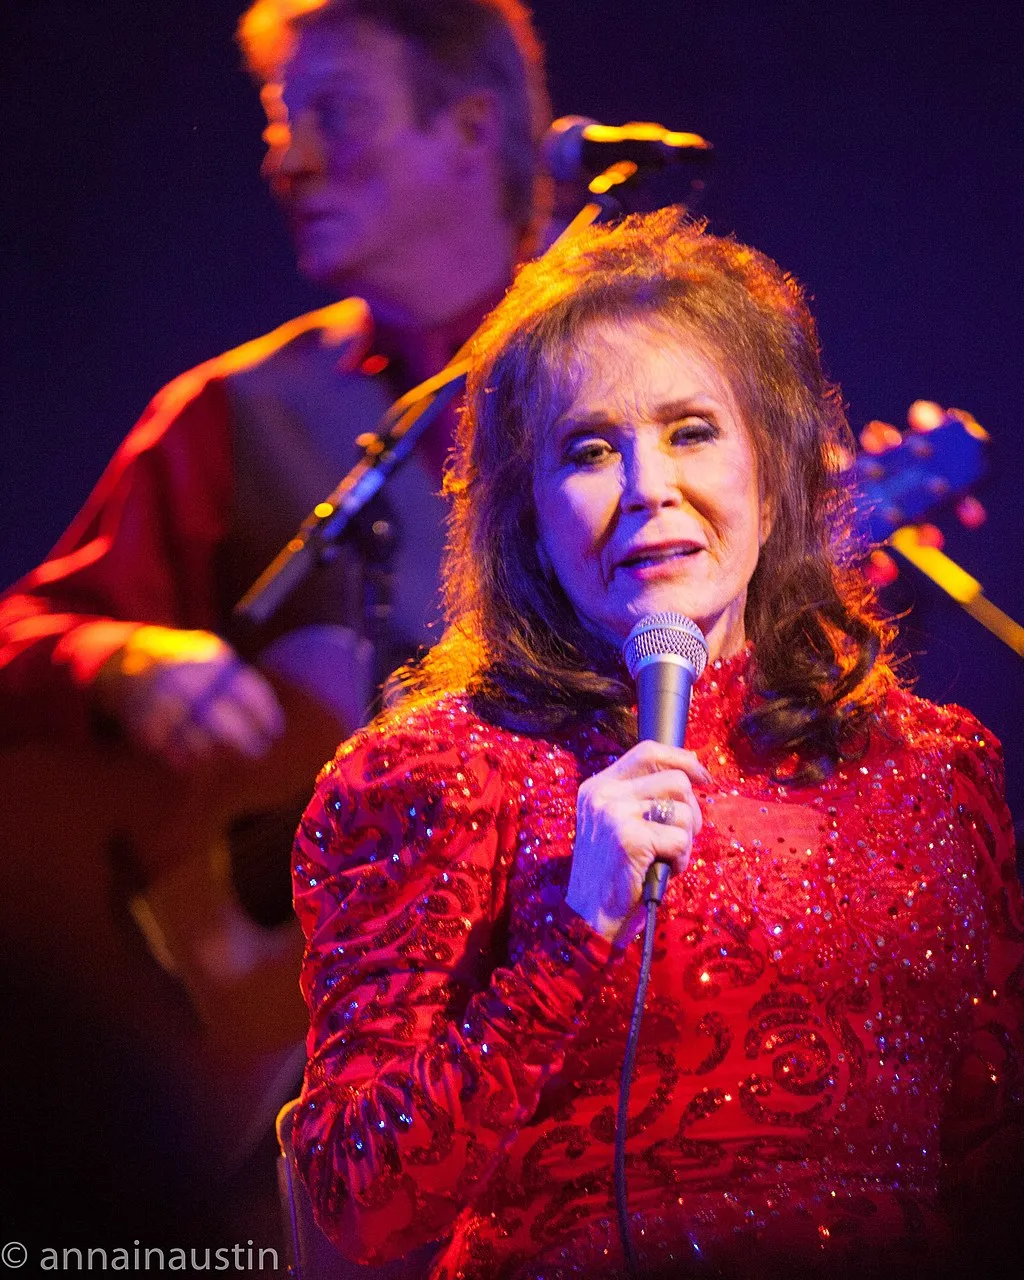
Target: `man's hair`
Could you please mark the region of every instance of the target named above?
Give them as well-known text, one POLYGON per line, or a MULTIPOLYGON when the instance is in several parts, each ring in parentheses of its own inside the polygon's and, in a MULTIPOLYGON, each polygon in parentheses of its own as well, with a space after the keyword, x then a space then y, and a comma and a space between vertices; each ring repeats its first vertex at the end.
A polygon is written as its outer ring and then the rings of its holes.
POLYGON ((484 325, 472 362, 458 448, 446 483, 454 504, 444 578, 448 631, 417 672, 405 673, 413 690, 430 697, 445 687, 467 687, 481 712, 508 727, 550 732, 583 715, 594 715, 625 747, 635 735, 634 696, 617 649, 582 624, 565 593, 540 562, 533 484, 539 440, 571 403, 593 325, 607 324, 651 328, 653 341, 681 341, 711 360, 730 386, 757 455, 759 483, 775 517, 746 596, 745 631, 753 643, 752 698, 742 726, 749 744, 771 759, 781 775, 810 781, 860 747, 883 690, 895 681, 889 660, 892 635, 853 559, 844 489, 836 462, 853 444, 838 391, 823 375, 815 326, 798 284, 763 255, 730 239, 712 236, 678 210, 669 209, 591 228, 521 269, 515 284, 484 325))
POLYGON ((402 38, 409 52, 409 88, 419 124, 427 125, 440 111, 473 90, 492 90, 501 112, 501 161, 505 199, 505 214, 513 225, 526 228, 534 218, 540 179, 539 142, 552 117, 543 68, 543 52, 527 9, 517 0, 257 0, 241 17, 237 35, 250 71, 265 84, 280 74, 301 29, 314 25, 341 26, 358 21, 373 23, 402 38))

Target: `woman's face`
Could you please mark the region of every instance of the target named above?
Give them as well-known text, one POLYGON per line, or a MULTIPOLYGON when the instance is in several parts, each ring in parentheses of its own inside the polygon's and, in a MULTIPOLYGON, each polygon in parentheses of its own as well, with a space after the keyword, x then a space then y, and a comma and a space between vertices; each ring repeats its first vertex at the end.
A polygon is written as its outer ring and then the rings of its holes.
POLYGON ((760 496, 757 460, 749 432, 722 371, 690 340, 654 320, 628 323, 600 322, 586 332, 575 357, 575 392, 571 405, 538 442, 534 487, 540 552, 581 618, 614 642, 622 642, 638 619, 659 611, 676 611, 693 619, 707 636, 711 658, 729 656, 743 646, 746 591, 771 524, 768 505, 760 496))

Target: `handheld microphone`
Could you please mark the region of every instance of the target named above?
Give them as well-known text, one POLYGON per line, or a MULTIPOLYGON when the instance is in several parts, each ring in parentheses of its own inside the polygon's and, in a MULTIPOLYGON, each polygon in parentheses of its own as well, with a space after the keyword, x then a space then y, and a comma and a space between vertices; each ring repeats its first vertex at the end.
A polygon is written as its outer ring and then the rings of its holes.
MULTIPOLYGON (((640 738, 679 747, 684 743, 692 687, 705 668, 708 658, 707 642, 699 627, 689 617, 668 612, 645 616, 632 629, 623 647, 623 659, 636 686, 640 738)), ((615 1131, 614 1170, 615 1197, 620 1237, 630 1276, 639 1276, 640 1270, 632 1243, 627 1199, 625 1146, 628 1127, 629 1095, 654 947, 657 904, 662 901, 671 870, 665 861, 655 860, 646 871, 643 894, 647 917, 635 998, 623 1061, 615 1131)))
POLYGON ((711 143, 695 133, 673 131, 653 122, 630 122, 622 126, 608 126, 583 116, 563 116, 553 122, 542 139, 541 150, 548 172, 556 181, 571 182, 597 175, 617 161, 630 161, 642 170, 661 169, 677 163, 709 160, 713 148, 711 143))
MULTIPOLYGON (((634 626, 624 644, 623 657, 630 676, 636 684, 639 731, 639 738, 677 747, 684 745, 692 687, 705 668, 708 658, 707 642, 699 626, 682 614, 660 613, 646 616, 634 626)), ((669 876, 669 865, 656 860, 648 870, 645 879, 644 900, 660 902, 669 876)))

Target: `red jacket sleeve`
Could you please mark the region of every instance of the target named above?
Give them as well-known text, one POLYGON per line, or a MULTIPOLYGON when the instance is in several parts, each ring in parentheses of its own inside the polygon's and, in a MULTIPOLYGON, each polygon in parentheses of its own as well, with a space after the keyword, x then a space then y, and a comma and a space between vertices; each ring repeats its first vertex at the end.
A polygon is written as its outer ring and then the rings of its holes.
POLYGON ((81 737, 89 725, 87 690, 99 667, 142 622, 189 628, 217 628, 214 588, 214 552, 229 519, 232 487, 230 414, 223 382, 210 379, 207 365, 175 380, 156 397, 118 451, 83 508, 45 562, 0 597, 0 697, 4 702, 0 738, 8 740, 55 735, 81 737))
POLYGON ((1002 761, 998 741, 972 717, 967 718, 967 737, 971 749, 959 752, 953 771, 954 792, 962 822, 975 848, 977 873, 985 902, 985 930, 978 929, 978 945, 983 948, 984 980, 981 992, 975 996, 972 1035, 959 1059, 945 1113, 943 1134, 947 1171, 968 1220, 983 1206, 983 1221, 991 1222, 1000 1196, 1008 1197, 1014 1215, 1019 1214, 1018 1198, 1024 1187, 1024 900, 1017 871, 1011 818, 1004 799, 1002 761))
POLYGON ((559 1071, 581 1002, 598 981, 612 948, 568 908, 551 922, 550 933, 514 965, 501 968, 504 895, 515 842, 514 803, 519 789, 486 754, 447 745, 428 732, 374 737, 372 733, 355 738, 323 774, 296 839, 295 905, 309 942, 301 980, 311 1015, 308 1067, 296 1127, 296 1153, 320 1225, 345 1255, 360 1262, 380 1262, 447 1234, 461 1210, 479 1194, 518 1127, 532 1117, 545 1081, 559 1071))

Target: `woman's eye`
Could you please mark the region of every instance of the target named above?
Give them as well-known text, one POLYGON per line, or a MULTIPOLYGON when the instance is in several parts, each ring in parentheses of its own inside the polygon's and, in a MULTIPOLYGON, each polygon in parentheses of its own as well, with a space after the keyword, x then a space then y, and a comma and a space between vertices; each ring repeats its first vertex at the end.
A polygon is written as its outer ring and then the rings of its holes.
POLYGON ((582 439, 568 442, 564 450, 564 460, 569 466, 584 467, 596 465, 603 461, 611 452, 611 448, 607 441, 596 439, 582 439))
POLYGON ((676 425, 673 429, 671 437, 673 444, 685 445, 705 442, 716 438, 719 433, 716 425, 704 418, 690 418, 676 425))

